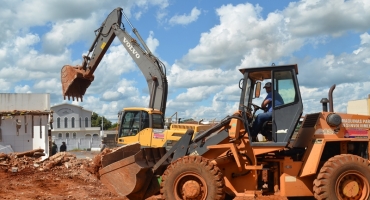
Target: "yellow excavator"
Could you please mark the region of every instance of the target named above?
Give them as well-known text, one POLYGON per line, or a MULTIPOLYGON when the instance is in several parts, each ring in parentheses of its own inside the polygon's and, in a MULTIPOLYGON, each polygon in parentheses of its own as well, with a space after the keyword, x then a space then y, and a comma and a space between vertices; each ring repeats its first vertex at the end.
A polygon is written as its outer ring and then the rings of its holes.
POLYGON ((122 12, 122 8, 115 8, 108 16, 99 28, 95 31, 96 37, 91 46, 87 55, 83 56, 83 62, 81 66, 75 66, 65 65, 61 70, 61 80, 64 99, 80 100, 83 101, 83 96, 94 79, 94 73, 100 62, 116 36, 135 62, 145 77, 149 88, 150 96, 149 106, 147 108, 135 107, 125 108, 118 113, 119 123, 118 137, 117 144, 122 145, 130 144, 134 142, 138 142, 144 147, 160 147, 165 146, 170 147, 175 144, 188 129, 192 129, 196 132, 201 132, 207 129, 211 125, 193 124, 178 124, 174 123, 165 129, 165 115, 168 90, 168 85, 165 66, 149 49, 138 32, 129 21, 126 15, 122 12), (126 31, 121 21, 124 16, 140 43, 130 35, 126 31))

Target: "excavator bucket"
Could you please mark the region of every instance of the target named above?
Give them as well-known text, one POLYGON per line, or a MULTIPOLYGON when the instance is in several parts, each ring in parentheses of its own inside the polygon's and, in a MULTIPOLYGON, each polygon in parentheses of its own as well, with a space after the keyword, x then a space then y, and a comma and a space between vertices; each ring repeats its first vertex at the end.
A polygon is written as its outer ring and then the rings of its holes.
MULTIPOLYGON (((166 150, 164 147, 156 148, 141 148, 139 143, 132 144, 124 146, 117 150, 103 156, 101 160, 102 167, 99 172, 101 182, 112 192, 130 199, 142 200, 151 196, 159 192, 160 186, 156 175, 151 168, 166 154, 166 150)), ((160 175, 169 164, 169 161, 165 161, 158 170, 160 175)))
POLYGON ((84 100, 82 98, 86 91, 86 90, 94 79, 94 78, 93 74, 88 76, 85 70, 78 66, 77 67, 66 65, 61 69, 61 74, 62 90, 64 98, 65 100, 67 96, 69 101, 72 96, 72 100, 74 100, 80 98, 81 102, 82 101, 84 100))

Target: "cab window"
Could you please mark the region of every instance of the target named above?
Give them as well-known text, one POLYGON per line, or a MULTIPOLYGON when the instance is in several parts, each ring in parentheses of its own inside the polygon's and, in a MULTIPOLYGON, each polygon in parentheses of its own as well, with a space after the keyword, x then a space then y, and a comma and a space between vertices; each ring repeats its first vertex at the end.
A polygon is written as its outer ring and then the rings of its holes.
POLYGON ((157 114, 152 114, 153 120, 153 128, 163 129, 164 127, 164 122, 162 116, 163 115, 157 114))
POLYGON ((142 111, 141 120, 141 130, 147 128, 149 128, 149 116, 148 112, 142 111))
POLYGON ((128 111, 126 112, 125 112, 122 118, 121 129, 121 133, 120 135, 121 137, 126 136, 132 136, 136 135, 139 131, 140 125, 140 111, 128 111))
MULTIPOLYGON (((293 77, 293 75, 291 71, 277 71, 275 72, 274 73, 274 86, 273 91, 274 89, 274 94, 279 94, 283 100, 283 105, 289 104, 295 102, 297 98, 297 91, 296 93, 293 77)), ((280 105, 275 105, 278 106, 282 106, 280 105)))

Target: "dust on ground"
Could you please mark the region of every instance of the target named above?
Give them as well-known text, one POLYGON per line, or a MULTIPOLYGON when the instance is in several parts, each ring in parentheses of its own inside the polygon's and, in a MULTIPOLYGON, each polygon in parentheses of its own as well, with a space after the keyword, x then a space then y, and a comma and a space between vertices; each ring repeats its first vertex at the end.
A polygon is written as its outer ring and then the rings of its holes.
MULTIPOLYGON (((0 195, 1 199, 10 200, 33 200, 37 199, 44 200, 98 200, 102 199, 119 200, 128 200, 128 199, 110 192, 100 181, 98 176, 98 172, 100 165, 100 157, 111 151, 108 150, 102 153, 82 152, 84 153, 68 152, 60 152, 42 161, 41 158, 44 154, 42 149, 38 149, 27 152, 7 154, 0 153, 0 195)), ((147 200, 153 200, 160 199, 160 195, 149 197, 147 200)), ((263 199, 282 199, 281 197, 271 196, 263 199)), ((250 198, 237 197, 235 200, 250 199, 250 198)))

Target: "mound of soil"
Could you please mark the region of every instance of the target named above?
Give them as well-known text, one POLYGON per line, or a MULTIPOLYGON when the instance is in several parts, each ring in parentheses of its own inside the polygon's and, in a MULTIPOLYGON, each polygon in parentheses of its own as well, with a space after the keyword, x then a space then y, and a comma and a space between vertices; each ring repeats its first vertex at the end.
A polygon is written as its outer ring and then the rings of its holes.
POLYGON ((91 159, 77 159, 73 154, 66 152, 61 152, 45 160, 41 161, 40 157, 42 154, 43 150, 35 150, 33 151, 15 154, 0 154, 0 193, 1 199, 17 200, 36 199, 110 199, 126 199, 126 198, 118 196, 108 191, 105 187, 99 180, 94 173, 95 167, 91 159))

